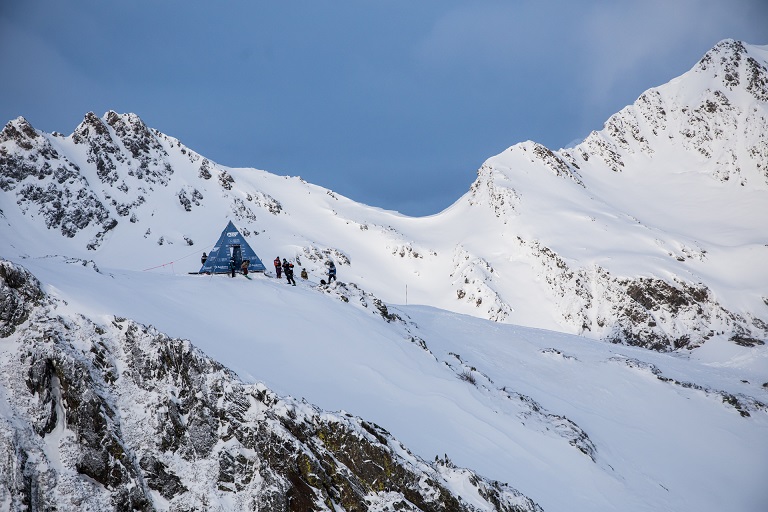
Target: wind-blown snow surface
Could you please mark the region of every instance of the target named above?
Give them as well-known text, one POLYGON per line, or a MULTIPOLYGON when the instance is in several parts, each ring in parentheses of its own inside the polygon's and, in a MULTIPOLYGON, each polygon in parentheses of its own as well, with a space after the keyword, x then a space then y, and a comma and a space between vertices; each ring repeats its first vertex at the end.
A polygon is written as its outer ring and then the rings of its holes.
POLYGON ((227 168, 206 160, 171 137, 148 130, 136 116, 108 113, 102 120, 90 113, 70 137, 43 134, 18 118, 3 130, 0 187, 0 255, 26 267, 73 310, 107 324, 113 314, 151 324, 171 336, 186 338, 247 380, 260 380, 279 393, 303 398, 327 410, 344 410, 380 424, 425 460, 445 453, 456 463, 512 485, 547 510, 766 510, 768 499, 763 480, 768 471, 768 350, 760 343, 768 337, 768 232, 767 49, 725 40, 686 75, 647 93, 575 148, 554 152, 528 141, 486 161, 469 193, 439 215, 415 219, 353 202, 319 186, 257 170, 227 168), (295 288, 260 274, 252 279, 189 275, 231 218, 267 265, 277 255, 294 259, 312 276, 295 288), (340 284, 316 288, 328 258, 337 262, 340 284), (605 343, 597 339, 640 343, 668 353, 605 343))

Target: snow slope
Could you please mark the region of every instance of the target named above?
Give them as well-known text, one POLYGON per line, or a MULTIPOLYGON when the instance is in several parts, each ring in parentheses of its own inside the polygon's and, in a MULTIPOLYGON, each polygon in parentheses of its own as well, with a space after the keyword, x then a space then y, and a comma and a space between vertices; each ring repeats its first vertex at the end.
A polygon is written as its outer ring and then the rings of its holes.
POLYGON ((608 344, 576 336, 497 323, 423 306, 388 306, 387 313, 404 319, 387 322, 371 298, 342 283, 323 290, 300 281, 297 287, 261 275, 250 282, 241 277, 173 275, 91 267, 53 257, 22 262, 46 284, 49 291, 67 300, 70 309, 108 325, 113 315, 147 321, 169 335, 187 338, 247 381, 260 380, 280 394, 303 398, 327 410, 342 410, 382 426, 426 460, 445 454, 455 463, 510 484, 547 510, 718 510, 726 507, 758 512, 767 503, 762 480, 768 459, 768 410, 765 406, 768 356, 763 347, 741 347, 727 343, 700 359, 697 353, 658 353, 639 348, 608 344))
POLYGON ((331 413, 291 397, 280 397, 263 384, 244 383, 187 341, 173 338, 121 317, 110 316, 97 324, 55 297, 43 295, 39 282, 24 269, 0 260, 0 335, 2 339, 0 386, 0 510, 120 511, 187 510, 278 510, 288 512, 344 510, 407 511, 427 510, 541 512, 541 508, 512 487, 457 466, 445 457, 429 462, 412 453, 381 426, 343 412, 331 413))

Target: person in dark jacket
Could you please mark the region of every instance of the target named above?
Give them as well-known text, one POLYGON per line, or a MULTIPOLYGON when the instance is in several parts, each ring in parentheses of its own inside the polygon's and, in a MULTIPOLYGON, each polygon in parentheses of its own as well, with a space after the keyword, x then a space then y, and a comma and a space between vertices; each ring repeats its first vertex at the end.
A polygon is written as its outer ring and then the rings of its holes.
POLYGON ((235 276, 236 266, 235 261, 233 257, 231 257, 229 263, 229 268, 231 272, 231 277, 234 278, 235 276))
POLYGON ((328 283, 329 285, 332 281, 336 280, 336 268, 334 262, 329 260, 328 265, 328 283))
POLYGON ((282 270, 280 257, 279 256, 274 260, 274 264, 276 273, 276 276, 279 280, 281 277, 281 270, 282 270))
POLYGON ((293 271, 294 265, 287 261, 284 257, 282 267, 287 279, 288 283, 296 287, 296 283, 293 276, 293 271))

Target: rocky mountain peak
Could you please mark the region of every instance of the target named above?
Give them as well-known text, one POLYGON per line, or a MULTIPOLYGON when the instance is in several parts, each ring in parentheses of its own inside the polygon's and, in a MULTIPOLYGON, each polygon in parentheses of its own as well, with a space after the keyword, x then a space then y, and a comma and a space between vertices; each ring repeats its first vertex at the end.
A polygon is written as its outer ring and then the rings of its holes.
POLYGON ((33 145, 30 140, 36 139, 38 135, 36 131, 24 117, 20 116, 13 120, 9 121, 0 133, 0 143, 11 141, 15 141, 18 146, 24 149, 32 149, 33 145))
POLYGON ((83 121, 77 126, 73 133, 73 140, 77 143, 83 143, 87 140, 92 138, 103 137, 111 139, 109 131, 103 121, 97 115, 92 112, 88 112, 84 117, 83 121))
MULTIPOLYGON (((728 39, 715 46, 691 71, 667 83, 644 92, 637 101, 608 118, 602 130, 593 132, 575 148, 553 151, 535 142, 522 142, 485 161, 466 197, 469 205, 483 205, 500 221, 499 231, 521 241, 508 251, 524 255, 544 275, 563 311, 563 318, 582 333, 591 332, 610 340, 664 350, 697 346, 713 336, 712 324, 721 323, 734 341, 745 339, 758 345, 766 334, 762 311, 752 320, 722 306, 716 294, 701 283, 707 280, 690 272, 689 258, 705 260, 706 251, 698 239, 710 236, 707 228, 690 232, 688 241, 679 236, 684 226, 659 218, 647 225, 632 214, 627 224, 608 220, 600 227, 599 216, 606 215, 606 219, 627 217, 624 203, 631 203, 638 194, 654 204, 659 186, 671 187, 670 202, 654 206, 685 222, 717 224, 720 218, 708 200, 711 186, 745 200, 768 186, 768 107, 765 102, 768 53, 761 48, 728 39), (568 251, 574 244, 588 246, 597 240, 621 239, 638 225, 657 232, 648 242, 656 246, 681 246, 681 253, 667 252, 673 259, 662 280, 654 269, 644 277, 611 274, 611 263, 593 265, 568 251), (575 214, 560 204, 571 201, 587 209, 583 217, 589 220, 574 232, 577 223, 559 221, 575 214), (549 234, 531 238, 525 225, 541 225, 545 217, 553 219, 549 234), (679 197, 692 205, 684 215, 677 211, 679 197), (602 305, 610 304, 611 321, 602 315, 602 305), (687 334, 678 322, 682 319, 696 334, 687 334), (661 310, 674 311, 672 316, 660 315, 661 310), (684 186, 674 184, 681 176, 684 186)), ((600 260, 618 249, 613 243, 598 242, 600 260)), ((499 290, 501 286, 493 275, 483 280, 483 285, 499 290)), ((745 216, 738 229, 751 223, 745 216)), ((643 207, 636 214, 645 215, 643 207)))
POLYGON ((158 138, 136 114, 118 114, 113 111, 108 111, 102 120, 90 111, 72 135, 72 142, 87 146, 88 164, 95 164, 98 179, 106 185, 125 192, 129 187, 125 180, 135 179, 149 184, 167 184, 169 176, 173 173, 173 169, 167 161, 168 154, 158 138), (127 168, 127 177, 121 168, 127 168))
POLYGON ((155 151, 166 154, 157 138, 137 114, 129 113, 120 115, 113 111, 108 111, 104 117, 108 125, 112 127, 118 137, 126 148, 130 151, 133 158, 141 160, 150 157, 149 152, 155 151))
POLYGON ((726 39, 707 53, 691 71, 664 85, 647 90, 633 103, 610 117, 601 131, 591 133, 584 142, 572 149, 559 152, 565 159, 572 159, 589 168, 596 162, 617 173, 627 169, 650 165, 647 160, 674 150, 681 169, 692 167, 708 171, 710 176, 722 182, 734 182, 748 188, 763 188, 768 182, 768 54, 759 47, 726 39))
POLYGON ((719 43, 704 55, 694 68, 697 73, 708 73, 727 89, 732 90, 740 87, 744 89, 756 100, 764 102, 768 101, 768 69, 766 65, 764 56, 755 55, 758 51, 756 47, 746 45, 742 42, 728 39, 719 43))

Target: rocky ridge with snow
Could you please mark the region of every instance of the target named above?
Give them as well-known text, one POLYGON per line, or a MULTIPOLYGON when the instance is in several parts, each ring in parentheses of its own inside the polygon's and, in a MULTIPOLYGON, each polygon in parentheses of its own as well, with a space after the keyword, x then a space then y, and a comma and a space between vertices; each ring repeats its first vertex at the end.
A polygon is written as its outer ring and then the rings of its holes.
POLYGON ((68 310, 67 305, 43 293, 39 282, 23 268, 3 260, 0 264, 0 339, 3 345, 0 381, 4 409, 0 424, 0 474, 6 475, 0 487, 0 502, 5 510, 270 510, 274 511, 369 510, 438 510, 473 511, 480 502, 483 510, 534 512, 542 509, 508 485, 482 478, 470 470, 458 468, 446 458, 429 463, 417 457, 381 427, 351 415, 321 411, 303 401, 278 396, 262 384, 246 384, 184 340, 173 339, 151 328, 117 316, 102 326, 68 310))

